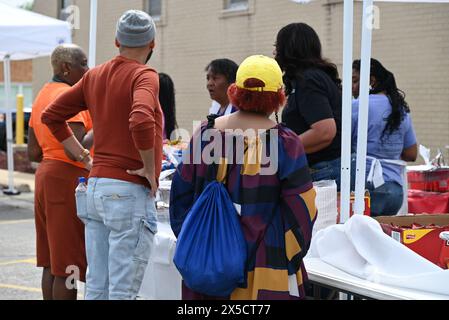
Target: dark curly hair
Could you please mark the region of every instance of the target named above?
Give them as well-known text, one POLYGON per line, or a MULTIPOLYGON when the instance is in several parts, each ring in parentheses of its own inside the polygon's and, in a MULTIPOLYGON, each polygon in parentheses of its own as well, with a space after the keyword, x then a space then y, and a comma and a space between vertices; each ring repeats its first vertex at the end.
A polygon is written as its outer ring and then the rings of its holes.
MULTIPOLYGON (((410 109, 408 104, 405 100, 405 93, 401 90, 397 88, 396 81, 393 73, 388 70, 376 59, 371 59, 371 76, 375 78, 376 82, 374 87, 370 90, 370 94, 377 94, 383 92, 385 92, 389 100, 392 107, 392 111, 388 118, 386 119, 387 123, 382 134, 382 140, 386 134, 390 135, 399 128, 407 113, 410 113, 410 109)), ((353 70, 354 70, 360 73, 360 60, 355 60, 353 63, 353 70)))
POLYGON ((208 73, 209 69, 215 74, 220 74, 225 76, 229 84, 234 83, 235 84, 237 71, 239 66, 233 61, 229 59, 223 58, 225 59, 219 59, 213 60, 210 64, 209 63, 205 69, 206 73, 207 71, 208 73))
POLYGON ((284 73, 285 71, 284 79, 287 95, 292 92, 291 82, 297 78, 301 78, 304 71, 311 68, 317 68, 325 72, 333 81, 340 90, 342 82, 339 76, 337 66, 322 57, 322 47, 319 37, 313 28, 304 23, 293 23, 284 27, 279 31, 275 45, 276 49, 276 59, 284 73))

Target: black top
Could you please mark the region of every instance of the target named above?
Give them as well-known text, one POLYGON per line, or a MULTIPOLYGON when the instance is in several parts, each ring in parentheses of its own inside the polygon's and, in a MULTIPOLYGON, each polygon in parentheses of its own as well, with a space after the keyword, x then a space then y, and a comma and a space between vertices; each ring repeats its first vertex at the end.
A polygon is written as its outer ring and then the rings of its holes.
POLYGON ((290 86, 294 89, 289 96, 287 105, 284 109, 282 116, 282 120, 285 125, 299 135, 309 130, 313 124, 322 120, 333 118, 336 120, 337 128, 337 134, 332 143, 326 148, 318 152, 311 154, 307 154, 308 161, 310 166, 323 161, 327 161, 337 159, 341 157, 341 126, 342 100, 341 91, 328 75, 324 71, 315 68, 306 70, 302 75, 302 78, 292 82, 290 86))

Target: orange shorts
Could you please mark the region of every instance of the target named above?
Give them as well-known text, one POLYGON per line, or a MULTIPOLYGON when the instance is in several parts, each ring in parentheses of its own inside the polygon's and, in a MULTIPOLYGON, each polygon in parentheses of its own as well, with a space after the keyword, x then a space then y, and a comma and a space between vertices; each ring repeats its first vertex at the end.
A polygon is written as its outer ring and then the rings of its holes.
POLYGON ((84 225, 78 218, 76 212, 75 190, 77 186, 79 177, 88 177, 88 171, 60 161, 52 160, 44 160, 40 165, 36 173, 35 182, 35 215, 36 233, 37 267, 51 268, 52 275, 59 277, 73 277, 85 283, 86 266, 87 268, 84 234, 84 225))

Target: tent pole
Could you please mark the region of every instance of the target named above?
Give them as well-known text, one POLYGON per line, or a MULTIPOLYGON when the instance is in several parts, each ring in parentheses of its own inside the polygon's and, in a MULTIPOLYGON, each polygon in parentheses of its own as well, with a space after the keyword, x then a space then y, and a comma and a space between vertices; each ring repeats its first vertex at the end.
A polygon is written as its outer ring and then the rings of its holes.
POLYGON ((4 59, 4 70, 5 92, 5 106, 7 121, 7 148, 8 178, 9 188, 3 194, 10 195, 16 195, 21 194, 15 190, 14 185, 14 167, 13 132, 12 112, 10 94, 11 96, 11 76, 10 55, 7 54, 4 59))
POLYGON ((355 193, 355 214, 364 214, 365 208, 365 203, 364 198, 366 179, 366 172, 368 117, 369 97, 370 73, 370 68, 372 41, 372 32, 373 26, 372 22, 373 16, 373 0, 363 0, 362 34, 361 64, 360 81, 359 112, 358 127, 357 164, 356 184, 355 193))
POLYGON ((98 1, 96 0, 90 0, 90 25, 89 46, 89 61, 88 63, 90 68, 92 68, 96 66, 96 50, 97 28, 97 19, 98 5, 98 1))
POLYGON ((343 33, 344 37, 343 48, 343 80, 342 125, 342 152, 341 157, 342 161, 341 176, 341 187, 340 222, 344 223, 349 219, 350 203, 351 165, 351 144, 352 110, 352 71, 353 49, 353 0, 344 0, 344 28, 343 33))

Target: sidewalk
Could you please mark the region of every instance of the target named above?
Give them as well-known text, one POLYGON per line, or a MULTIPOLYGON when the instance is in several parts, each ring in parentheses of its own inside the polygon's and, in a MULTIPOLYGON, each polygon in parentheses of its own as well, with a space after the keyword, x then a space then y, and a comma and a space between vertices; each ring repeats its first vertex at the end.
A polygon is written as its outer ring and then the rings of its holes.
MULTIPOLYGON (((0 190, 0 203, 6 204, 13 207, 34 210, 34 190, 35 178, 34 174, 29 174, 18 172, 14 172, 14 184, 17 189, 27 189, 28 186, 31 192, 23 192, 17 196, 9 196, 5 195, 0 190)), ((0 170, 0 186, 8 186, 8 170, 0 170)))

